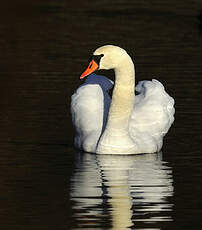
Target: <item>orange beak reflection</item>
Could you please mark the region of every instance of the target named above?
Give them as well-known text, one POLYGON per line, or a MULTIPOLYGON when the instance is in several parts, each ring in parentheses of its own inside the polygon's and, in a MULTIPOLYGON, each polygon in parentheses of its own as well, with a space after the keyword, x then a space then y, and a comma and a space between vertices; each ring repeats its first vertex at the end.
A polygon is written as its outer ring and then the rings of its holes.
POLYGON ((87 76, 94 72, 95 71, 99 68, 98 64, 93 60, 89 63, 89 65, 85 71, 84 71, 80 77, 80 79, 82 79, 87 76))

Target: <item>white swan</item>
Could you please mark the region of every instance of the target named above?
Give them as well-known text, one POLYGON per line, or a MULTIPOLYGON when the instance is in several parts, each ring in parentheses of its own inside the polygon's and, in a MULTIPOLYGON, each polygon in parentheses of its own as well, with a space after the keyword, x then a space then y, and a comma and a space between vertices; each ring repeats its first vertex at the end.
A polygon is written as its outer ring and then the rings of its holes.
POLYGON ((130 57, 125 50, 119 47, 111 45, 107 45, 96 49, 92 56, 88 67, 80 78, 88 77, 84 84, 80 86, 72 96, 71 103, 72 120, 76 130, 75 143, 76 147, 85 151, 102 154, 128 154, 151 153, 160 151, 163 143, 163 138, 169 129, 174 120, 174 99, 168 95, 164 89, 163 85, 157 80, 139 82, 135 89, 135 74, 134 65, 130 57), (97 69, 114 69, 115 73, 115 83, 113 91, 112 101, 107 91, 113 86, 113 82, 103 76, 92 74, 97 69), (135 97, 135 90, 139 93, 135 97))

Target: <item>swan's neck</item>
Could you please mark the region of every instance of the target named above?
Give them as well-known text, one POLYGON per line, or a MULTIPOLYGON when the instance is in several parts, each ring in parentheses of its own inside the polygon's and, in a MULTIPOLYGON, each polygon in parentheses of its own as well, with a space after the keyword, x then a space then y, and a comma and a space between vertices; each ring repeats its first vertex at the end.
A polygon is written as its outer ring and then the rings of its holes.
POLYGON ((133 107, 134 101, 134 84, 135 80, 134 76, 135 72, 133 63, 131 59, 128 55, 125 55, 121 62, 115 70, 115 86, 113 92, 112 99, 109 111, 106 127, 98 143, 96 152, 103 154, 129 154, 134 153, 134 143, 130 136, 129 131, 129 121, 133 107))
POLYGON ((135 74, 134 65, 130 57, 127 55, 120 64, 116 69, 115 67, 115 86, 113 92, 111 104, 108 116, 107 127, 106 125, 106 130, 111 130, 111 132, 128 132, 128 126, 129 120, 134 103, 134 94, 135 74))

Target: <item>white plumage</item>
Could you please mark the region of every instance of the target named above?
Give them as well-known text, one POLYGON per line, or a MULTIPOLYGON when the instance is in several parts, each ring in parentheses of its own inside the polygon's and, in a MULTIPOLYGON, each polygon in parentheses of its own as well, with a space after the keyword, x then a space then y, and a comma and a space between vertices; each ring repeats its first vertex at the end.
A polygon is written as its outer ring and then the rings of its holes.
MULTIPOLYGON (((134 75, 128 81, 121 86, 121 79, 118 84, 116 78, 115 83, 115 92, 113 92, 112 101, 107 91, 112 88, 114 83, 106 77, 94 74, 89 75, 84 84, 81 85, 72 96, 71 105, 72 119, 76 131, 75 142, 75 146, 80 149, 89 152, 105 154, 127 154, 150 153, 160 151, 163 143, 163 137, 168 131, 174 120, 174 100, 166 92, 163 85, 158 81, 154 79, 151 81, 142 81, 138 83, 134 91, 134 75), (127 94, 131 87, 133 87, 133 92, 135 91, 139 94, 135 96, 131 93, 127 94), (117 103, 114 109, 110 108, 110 104, 113 104, 113 100, 117 103), (132 102, 132 104, 127 103, 127 96, 132 102), (121 108, 126 105, 130 107, 127 111, 127 107, 121 108), (117 101, 122 101, 119 105, 117 101), (116 84, 118 85, 116 89, 116 84)), ((109 46, 103 46, 107 47, 107 51, 101 47, 103 49, 94 52, 97 54, 102 53, 105 55, 101 60, 100 66, 103 66, 106 60, 104 57, 108 55, 109 46)), ((126 63, 124 63, 124 68, 127 68, 127 58, 129 57, 127 54, 126 63)), ((119 72, 114 67, 115 73, 119 72)), ((110 46, 113 52, 114 46, 110 46)), ((122 62, 126 61, 122 57, 122 62)))
POLYGON ((130 121, 129 126, 129 130, 132 137, 134 139, 140 150, 140 152, 150 153, 160 151, 163 143, 163 137, 168 131, 170 127, 174 120, 174 111, 175 113, 174 104, 174 99, 167 94, 165 90, 163 85, 157 80, 153 79, 152 81, 143 81, 139 82, 135 89, 140 94, 135 97, 135 101, 130 121))
POLYGON ((72 96, 71 106, 72 118, 76 130, 75 143, 76 147, 83 150, 87 152, 96 152, 97 143, 102 131, 105 127, 111 99, 108 93, 108 90, 113 87, 113 82, 106 77, 94 74, 91 74, 86 80, 84 84, 82 84, 72 96))

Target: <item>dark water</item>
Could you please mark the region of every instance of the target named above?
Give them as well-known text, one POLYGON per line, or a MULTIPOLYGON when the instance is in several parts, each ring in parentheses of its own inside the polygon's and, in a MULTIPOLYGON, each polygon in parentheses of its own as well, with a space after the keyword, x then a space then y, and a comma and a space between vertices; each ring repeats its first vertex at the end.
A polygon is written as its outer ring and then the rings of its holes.
POLYGON ((21 1, 1 3, 0 12, 0 122, 0 229, 125 229, 130 226, 134 229, 202 229, 202 220, 201 149, 201 122, 202 44, 201 16, 202 6, 201 0, 189 1, 127 1, 58 1, 21 1), (86 66, 88 58, 92 51, 103 44, 114 44, 125 48, 135 60, 137 81, 154 77, 160 80, 176 101, 176 120, 165 139, 162 152, 158 154, 125 157, 98 156, 78 153, 73 147, 73 139, 74 135, 69 107, 71 94, 80 83, 79 76, 86 66))

